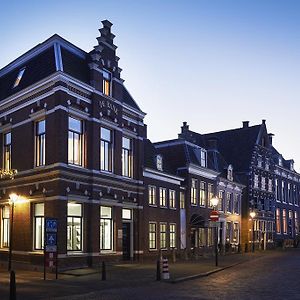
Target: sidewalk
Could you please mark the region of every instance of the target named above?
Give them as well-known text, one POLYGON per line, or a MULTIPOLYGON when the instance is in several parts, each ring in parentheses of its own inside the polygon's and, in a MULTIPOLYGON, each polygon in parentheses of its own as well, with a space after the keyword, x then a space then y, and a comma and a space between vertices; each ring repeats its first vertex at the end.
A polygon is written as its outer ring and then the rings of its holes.
MULTIPOLYGON (((71 270, 60 273, 56 281, 54 274, 47 274, 47 280, 43 281, 43 272, 37 272, 21 270, 16 270, 17 292, 18 298, 23 300, 28 299, 32 300, 37 299, 54 299, 58 297, 66 299, 71 295, 80 295, 103 290, 123 288, 123 287, 130 288, 153 285, 154 287, 162 283, 156 281, 156 262, 151 263, 130 263, 106 264, 106 281, 101 281, 101 269, 90 268, 71 270)), ((273 251, 261 252, 242 254, 235 254, 219 257, 219 266, 215 268, 215 262, 214 257, 202 258, 196 261, 182 261, 169 264, 170 276, 168 283, 176 283, 198 277, 207 276, 217 271, 220 271, 226 268, 268 255, 272 255, 273 251)), ((9 274, 6 269, 0 269, 0 299, 7 299, 9 290, 9 274)))

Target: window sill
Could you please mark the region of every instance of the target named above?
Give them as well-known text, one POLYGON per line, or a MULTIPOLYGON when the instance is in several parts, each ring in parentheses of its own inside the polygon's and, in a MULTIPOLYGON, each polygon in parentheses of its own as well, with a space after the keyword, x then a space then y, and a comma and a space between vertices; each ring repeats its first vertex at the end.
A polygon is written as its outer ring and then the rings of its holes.
POLYGON ((69 251, 71 250, 67 251, 67 256, 80 256, 84 255, 83 251, 69 251))
POLYGON ((105 254, 117 254, 117 252, 113 250, 101 250, 99 253, 100 255, 105 254))
POLYGON ((177 208, 175 207, 168 207, 172 210, 177 210, 177 208))
POLYGON ((149 207, 157 208, 157 205, 151 204, 149 204, 149 207))
POLYGON ((168 209, 168 207, 166 206, 160 206, 161 209, 168 209))

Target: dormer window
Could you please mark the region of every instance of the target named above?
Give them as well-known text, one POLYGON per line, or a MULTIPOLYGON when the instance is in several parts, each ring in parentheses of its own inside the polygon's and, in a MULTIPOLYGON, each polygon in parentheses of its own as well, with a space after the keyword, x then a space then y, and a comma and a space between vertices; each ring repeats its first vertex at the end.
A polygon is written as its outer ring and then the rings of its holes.
POLYGON ((232 165, 229 165, 227 171, 227 178, 229 181, 233 181, 233 169, 232 165))
POLYGON ((163 160, 161 155, 157 155, 156 158, 156 166, 159 171, 163 171, 163 160))
POLYGON ((13 86, 13 88, 15 88, 19 85, 25 71, 25 68, 22 68, 19 72, 17 77, 13 86))
POLYGON ((206 167, 206 151, 202 149, 201 150, 201 165, 202 167, 206 167))
POLYGON ((290 170, 293 171, 294 171, 294 163, 292 162, 290 162, 290 170))
POLYGON ((108 95, 106 96, 111 96, 111 73, 105 70, 103 70, 103 94, 108 95))
POLYGON ((280 156, 278 159, 278 165, 281 166, 282 166, 282 158, 280 156))
POLYGON ((257 161, 257 166, 261 168, 262 166, 262 157, 260 156, 258 156, 257 161))

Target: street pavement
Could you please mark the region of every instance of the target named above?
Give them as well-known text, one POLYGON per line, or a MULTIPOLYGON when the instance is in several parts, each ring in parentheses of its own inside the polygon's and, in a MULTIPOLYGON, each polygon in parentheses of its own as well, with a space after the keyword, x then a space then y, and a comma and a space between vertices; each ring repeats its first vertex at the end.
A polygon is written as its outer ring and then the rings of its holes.
MULTIPOLYGON (((155 281, 154 265, 121 265, 108 267, 108 281, 100 281, 100 274, 76 274, 76 276, 68 274, 61 275, 58 281, 52 280, 44 281, 39 278, 38 274, 29 272, 25 273, 19 272, 24 275, 17 275, 17 289, 18 299, 40 299, 73 300, 98 299, 102 300, 137 299, 214 299, 300 299, 300 249, 290 249, 285 251, 269 251, 257 253, 253 255, 232 255, 228 257, 221 257, 221 267, 230 267, 207 276, 209 271, 216 271, 212 259, 203 260, 193 263, 177 263, 170 266, 172 279, 181 278, 192 275, 203 275, 199 278, 177 283, 155 281)), ((0 273, 0 299, 8 299, 8 280, 0 273)))

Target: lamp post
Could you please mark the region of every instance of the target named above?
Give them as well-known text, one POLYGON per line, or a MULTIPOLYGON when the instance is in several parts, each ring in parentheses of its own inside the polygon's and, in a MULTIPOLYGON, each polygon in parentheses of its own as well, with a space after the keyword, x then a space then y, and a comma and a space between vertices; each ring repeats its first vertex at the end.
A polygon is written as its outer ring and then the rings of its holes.
POLYGON ((254 219, 256 215, 255 211, 251 211, 250 214, 250 216, 252 220, 252 252, 256 251, 255 250, 255 246, 254 243, 255 242, 254 227, 254 219))
POLYGON ((211 215, 211 219, 213 222, 214 220, 216 224, 215 227, 215 265, 218 266, 218 223, 217 223, 219 218, 217 210, 217 205, 218 207, 219 200, 217 197, 213 197, 210 201, 211 205, 213 208, 213 212, 211 215))
POLYGON ((13 234, 14 216, 14 212, 15 204, 18 203, 23 203, 28 201, 14 193, 13 193, 9 195, 9 203, 11 206, 11 218, 9 242, 9 248, 8 267, 8 271, 11 271, 12 253, 13 243, 13 234))

